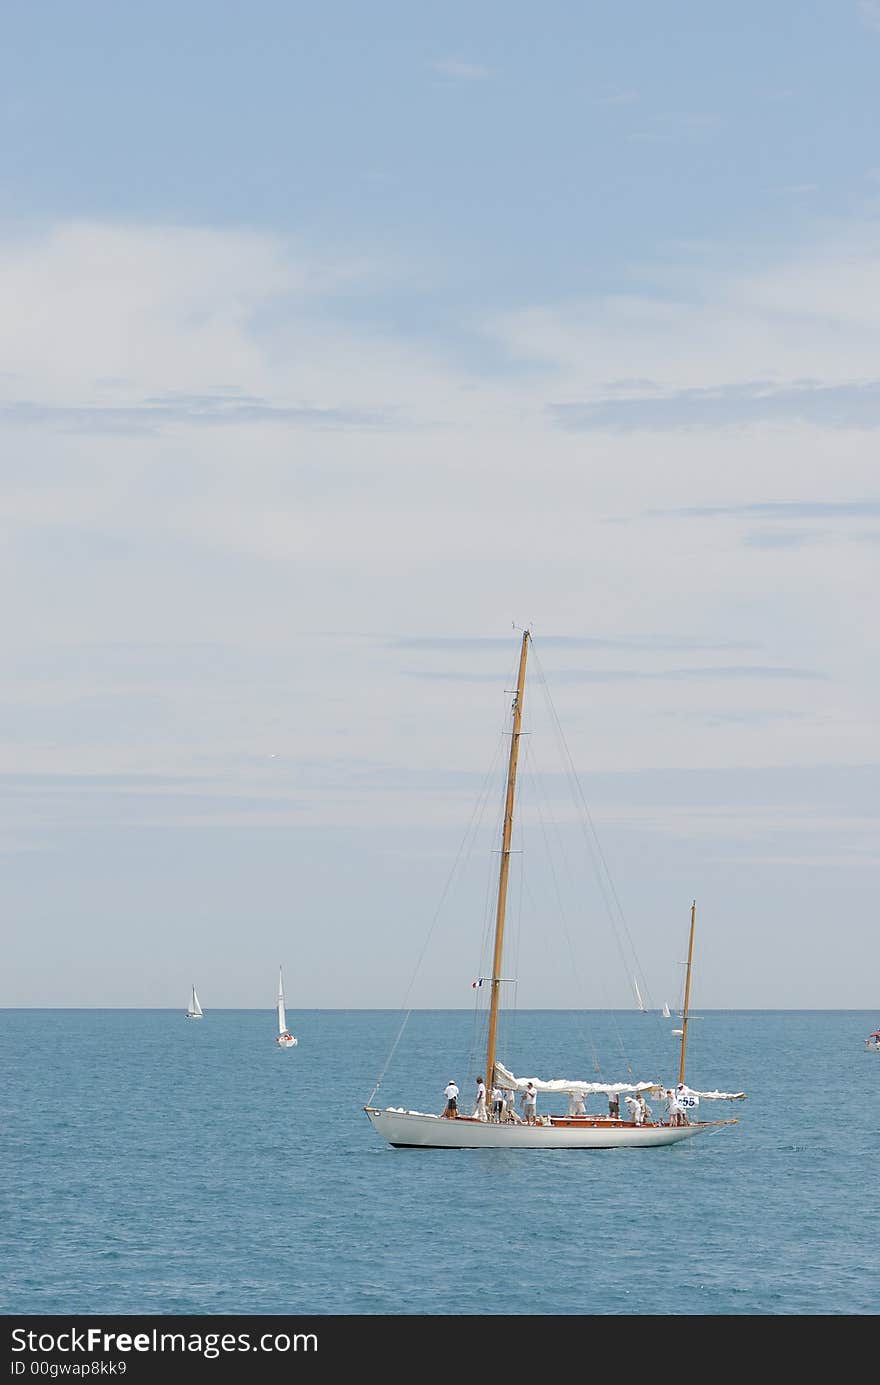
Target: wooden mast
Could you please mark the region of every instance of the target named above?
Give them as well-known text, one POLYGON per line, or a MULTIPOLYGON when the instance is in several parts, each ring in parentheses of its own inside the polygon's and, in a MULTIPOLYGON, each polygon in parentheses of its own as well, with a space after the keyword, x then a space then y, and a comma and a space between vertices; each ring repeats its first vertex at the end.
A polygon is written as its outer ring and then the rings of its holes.
POLYGON ((486 1068, 485 1080, 490 1090, 494 1083, 494 1077, 504 929, 511 846, 516 773, 521 729, 522 710, 529 631, 525 629, 522 638, 516 694, 513 704, 513 724, 509 757, 503 831, 492 972, 486 1068))
POLYGON ((686 967, 686 976, 683 1014, 679 1076, 679 1083, 684 1084, 685 1061, 691 981, 691 973, 694 941, 695 913, 695 900, 692 905, 689 939, 688 956, 686 967))

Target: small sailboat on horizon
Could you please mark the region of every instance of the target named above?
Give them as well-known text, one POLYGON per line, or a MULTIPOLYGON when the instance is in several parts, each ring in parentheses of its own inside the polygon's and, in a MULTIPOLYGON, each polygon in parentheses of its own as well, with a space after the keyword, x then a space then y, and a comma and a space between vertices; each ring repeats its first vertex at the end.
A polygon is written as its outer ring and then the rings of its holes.
POLYGON ((291 1034, 287 1026, 283 988, 282 968, 279 968, 278 992, 276 1005, 277 1011, 278 1034, 276 1040, 277 1045, 283 1048, 290 1048, 297 1045, 297 1038, 291 1034))
POLYGON ((189 1019, 199 1019, 203 1018, 203 1011, 200 1004, 194 984, 192 987, 190 1000, 185 1017, 189 1019))

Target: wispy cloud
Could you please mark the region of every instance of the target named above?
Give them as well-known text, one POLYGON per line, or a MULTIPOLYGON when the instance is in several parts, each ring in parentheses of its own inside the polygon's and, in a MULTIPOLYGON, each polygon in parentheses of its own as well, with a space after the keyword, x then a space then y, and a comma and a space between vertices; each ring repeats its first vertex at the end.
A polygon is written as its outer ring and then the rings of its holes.
POLYGON ((435 60, 431 65, 434 71, 444 76, 463 81, 483 81, 489 79, 492 74, 492 70, 483 65, 454 59, 435 60))
POLYGON ((397 400, 407 396, 407 380, 427 396, 437 379, 435 363, 370 321, 363 297, 379 291, 379 279, 360 260, 308 252, 276 235, 176 227, 76 223, 59 226, 28 239, 4 238, 0 258, 0 377, 0 423, 75 433, 151 433, 179 424, 188 426, 277 424, 309 429, 370 428, 388 422, 382 403, 386 380, 394 379, 397 400), (338 303, 340 290, 350 308, 352 292, 359 302, 353 315, 338 303))
MULTIPOLYGON (((816 670, 786 666, 741 665, 743 666, 685 667, 662 670, 616 669, 575 669, 554 671, 553 680, 556 685, 595 683, 599 684, 636 681, 745 680, 826 680, 828 675, 816 670)), ((407 676, 434 681, 444 681, 474 683, 497 682, 497 672, 455 671, 443 671, 405 670, 407 676)))
MULTIPOLYGON (((656 650, 660 652, 746 649, 755 647, 751 642, 737 641, 717 642, 694 638, 659 634, 652 636, 636 636, 628 638, 605 638, 585 636, 565 636, 541 635, 538 639, 540 649, 573 649, 622 650, 644 652, 656 650)), ((466 637, 414 637, 398 637, 389 643, 389 647, 407 650, 421 650, 442 652, 457 651, 487 651, 504 650, 510 653, 511 639, 466 637)))
POLYGON ((852 501, 800 501, 758 502, 729 506, 700 506, 661 511, 655 510, 647 513, 685 516, 699 518, 728 516, 738 518, 764 517, 776 520, 812 518, 863 518, 880 516, 880 499, 863 499, 852 501))
POLYGON ((140 404, 121 406, 100 405, 60 406, 23 400, 0 405, 0 423, 18 427, 47 427, 75 433, 126 434, 156 433, 170 425, 213 426, 277 423, 291 426, 325 429, 377 427, 388 422, 387 415, 364 410, 303 405, 278 405, 254 396, 225 397, 203 395, 170 394, 145 400, 140 404))
POLYGON ((662 394, 654 392, 614 398, 598 398, 593 401, 550 404, 547 413, 563 429, 578 431, 609 429, 617 431, 662 430, 685 428, 704 428, 784 421, 816 424, 827 428, 880 428, 880 381, 833 385, 808 382, 779 386, 759 382, 721 385, 715 387, 686 389, 662 394))
POLYGON ((762 549, 801 548, 815 543, 822 540, 825 536, 822 531, 797 531, 774 529, 766 529, 756 531, 748 535, 745 541, 747 546, 762 549))
POLYGON ((639 93, 633 90, 616 88, 599 93, 593 98, 594 104, 605 105, 616 105, 631 104, 639 100, 639 93))
POLYGON ((652 142, 689 141, 715 134, 720 125, 720 119, 716 114, 693 113, 668 113, 657 116, 652 123, 629 134, 626 139, 636 142, 652 142))
POLYGON ((674 139, 671 133, 657 130, 637 130, 629 133, 626 137, 629 142, 642 142, 651 143, 670 142, 674 139))

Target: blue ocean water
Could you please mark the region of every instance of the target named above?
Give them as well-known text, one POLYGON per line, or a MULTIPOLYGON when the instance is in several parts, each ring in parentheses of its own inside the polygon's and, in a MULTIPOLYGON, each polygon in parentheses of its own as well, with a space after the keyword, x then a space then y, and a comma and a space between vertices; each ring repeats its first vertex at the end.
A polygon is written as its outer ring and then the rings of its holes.
MULTIPOLYGON (((402 1016, 388 1011, 306 1011, 288 1016, 299 1047, 281 1052, 274 1043, 274 1012, 212 1011, 195 1023, 178 1011, 0 1011, 0 1312, 7 1314, 874 1315, 880 1308, 876 1265, 880 1217, 875 1181, 880 1120, 880 1056, 862 1049, 879 1016, 864 1012, 706 1012, 690 1026, 687 1081, 695 1087, 747 1090, 747 1101, 700 1114, 739 1116, 738 1124, 667 1149, 630 1151, 410 1151, 389 1149, 374 1132, 362 1110, 395 1042, 402 1016)), ((516 1070, 565 1077, 592 1077, 585 1053, 601 1041, 635 1062, 637 1077, 676 1079, 678 1050, 667 1020, 631 1013, 522 1012, 501 1058, 516 1070), (662 1073, 648 1050, 658 1044, 668 1058, 662 1073)), ((473 1019, 467 1012, 414 1013, 377 1095, 377 1103, 440 1111, 444 1084, 455 1075, 468 1099, 480 1062, 471 1062, 473 1019)), ((627 1077, 622 1060, 602 1069, 607 1079, 627 1077)))

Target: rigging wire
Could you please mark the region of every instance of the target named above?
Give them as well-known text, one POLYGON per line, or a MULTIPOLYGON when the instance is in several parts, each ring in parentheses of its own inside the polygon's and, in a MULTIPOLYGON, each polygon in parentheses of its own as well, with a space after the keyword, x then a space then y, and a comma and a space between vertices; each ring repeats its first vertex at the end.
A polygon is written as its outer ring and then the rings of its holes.
MULTIPOLYGON (((581 994, 585 990, 571 930, 555 863, 548 825, 555 830, 557 848, 570 884, 573 880, 570 865, 558 828, 558 823, 553 816, 549 796, 544 796, 543 776, 534 769, 534 758, 529 747, 524 758, 532 777, 527 781, 534 790, 532 803, 538 819, 546 849, 552 883, 576 988, 581 994)), ((586 1027, 582 1018, 577 1021, 581 1041, 591 1054, 593 1070, 600 1075, 602 1071, 593 1036, 586 1027)), ((599 985, 604 990, 604 979, 599 975, 599 985)))
POLYGON ((456 876, 473 849, 473 840, 484 815, 490 786, 497 773, 497 766, 504 739, 500 739, 496 747, 492 762, 485 776, 477 799, 472 810, 471 816, 449 873, 405 993, 402 1008, 405 1012, 398 1032, 366 1104, 370 1106, 387 1073, 412 1013, 409 1001, 430 943, 456 876))
POLYGON ((542 665, 536 653, 534 658, 552 722, 565 763, 571 789, 583 816, 579 823, 594 854, 594 868, 624 970, 628 972, 632 964, 641 976, 647 998, 651 1001, 651 993, 643 972, 629 926, 595 827, 593 819, 552 699, 542 665), (628 962, 617 926, 618 922, 628 945, 632 963, 628 962))

